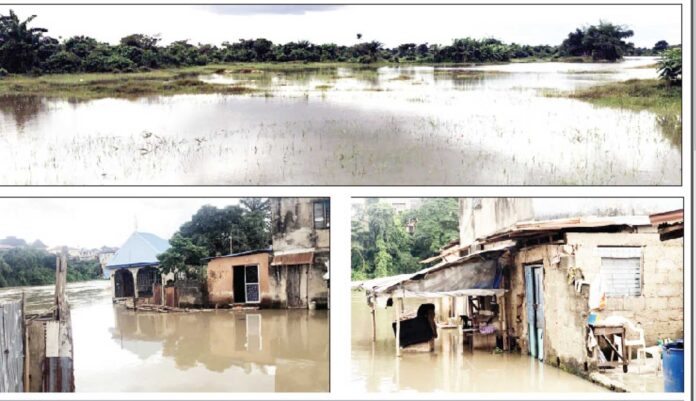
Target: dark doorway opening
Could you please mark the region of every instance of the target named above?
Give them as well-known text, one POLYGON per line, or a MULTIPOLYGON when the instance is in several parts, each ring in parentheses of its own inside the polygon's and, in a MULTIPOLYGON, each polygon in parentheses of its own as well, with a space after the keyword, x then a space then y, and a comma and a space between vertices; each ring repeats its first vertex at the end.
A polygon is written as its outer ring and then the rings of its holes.
POLYGON ((134 297, 134 282, 133 277, 130 271, 126 269, 118 269, 114 274, 115 293, 115 297, 117 298, 134 297))
POLYGON ((245 282, 245 266, 233 266, 233 287, 234 303, 246 303, 245 282))

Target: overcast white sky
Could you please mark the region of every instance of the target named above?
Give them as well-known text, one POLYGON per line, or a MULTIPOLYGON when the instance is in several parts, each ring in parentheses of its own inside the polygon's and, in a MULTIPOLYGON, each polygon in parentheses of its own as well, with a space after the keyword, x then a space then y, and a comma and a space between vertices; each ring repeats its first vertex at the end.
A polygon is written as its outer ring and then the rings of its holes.
POLYGON ((41 198, 43 199, 0 199, 0 215, 2 219, 0 226, 0 238, 12 235, 31 242, 38 238, 50 247, 64 245, 89 248, 97 248, 103 246, 121 246, 134 230, 137 222, 138 231, 149 232, 167 239, 202 206, 208 204, 219 207, 238 204, 238 199, 225 198, 175 199, 60 199, 41 198))
MULTIPOLYGON (((624 215, 645 215, 680 209, 684 207, 683 202, 681 198, 533 198, 533 206, 535 210, 535 215, 539 217, 551 217, 577 215, 596 215, 600 211, 620 210, 624 215)), ((352 198, 352 204, 364 204, 365 198, 352 198)), ((402 200, 408 198, 394 198, 402 200)))
MULTIPOLYGON (((582 25, 598 23, 600 19, 627 26, 635 31, 635 36, 629 40, 640 46, 652 47, 657 40, 666 40, 672 44, 681 43, 680 7, 676 5, 578 5, 434 6, 426 5, 344 6, 290 5, 218 6, 188 5, 166 6, 108 6, 102 5, 50 6, 24 6, 11 6, 23 18, 36 13, 35 26, 48 28, 50 36, 66 38, 75 35, 86 35, 115 44, 121 37, 132 33, 159 34, 165 43, 183 39, 204 43, 220 44, 224 41, 263 37, 278 43, 301 40, 308 40, 315 43, 334 43, 349 45, 356 43, 356 33, 363 33, 363 40, 378 40, 389 46, 410 42, 448 44, 456 37, 494 37, 504 41, 526 44, 559 44, 569 32, 582 25)), ((0 6, 0 13, 7 14, 9 6, 0 6)))

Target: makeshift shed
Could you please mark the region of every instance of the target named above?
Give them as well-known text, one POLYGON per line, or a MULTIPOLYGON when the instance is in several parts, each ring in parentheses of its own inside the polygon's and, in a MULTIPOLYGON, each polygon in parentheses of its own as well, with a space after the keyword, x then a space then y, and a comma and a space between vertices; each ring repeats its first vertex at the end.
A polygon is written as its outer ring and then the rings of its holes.
MULTIPOLYGON (((404 310, 403 298, 444 298, 465 297, 469 299, 481 297, 499 297, 502 301, 505 291, 502 287, 502 270, 497 260, 506 252, 505 248, 479 251, 450 261, 443 261, 436 265, 411 274, 403 274, 355 283, 354 288, 365 290, 368 303, 372 309, 372 316, 373 342, 376 338, 376 327, 375 310, 376 306, 385 307, 391 304, 395 310, 396 334, 396 349, 397 355, 401 355, 401 347, 399 343, 400 333, 400 324, 404 310)), ((499 317, 505 326, 505 318, 504 313, 499 317)), ((506 310, 502 306, 501 311, 506 310)))

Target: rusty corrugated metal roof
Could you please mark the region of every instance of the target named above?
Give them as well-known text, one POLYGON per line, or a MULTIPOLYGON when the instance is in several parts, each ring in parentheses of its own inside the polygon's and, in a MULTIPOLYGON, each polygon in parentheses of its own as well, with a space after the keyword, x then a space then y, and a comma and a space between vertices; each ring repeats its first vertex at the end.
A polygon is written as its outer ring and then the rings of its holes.
POLYGON ((684 213, 683 209, 676 210, 660 213, 653 214, 649 216, 651 224, 656 225, 663 223, 683 222, 684 218, 684 213))
POLYGON ((304 251, 302 252, 290 253, 275 255, 274 256, 270 266, 287 265, 302 265, 313 264, 314 251, 304 251))

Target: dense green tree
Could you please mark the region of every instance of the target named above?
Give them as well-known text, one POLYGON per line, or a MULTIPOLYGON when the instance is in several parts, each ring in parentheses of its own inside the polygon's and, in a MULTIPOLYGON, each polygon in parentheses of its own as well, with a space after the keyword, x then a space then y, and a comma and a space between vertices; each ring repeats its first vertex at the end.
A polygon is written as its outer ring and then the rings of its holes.
POLYGON ((663 40, 659 40, 661 41, 656 42, 652 49, 653 52, 655 53, 659 53, 667 49, 668 49, 669 45, 667 41, 663 40))
POLYGON ((11 73, 18 73, 31 71, 34 68, 39 66, 39 50, 43 42, 43 35, 48 29, 36 27, 29 27, 29 25, 36 17, 34 14, 22 22, 14 12, 10 10, 8 15, 0 15, 0 66, 11 73))
POLYGON ((398 213, 388 204, 371 200, 353 213, 351 237, 351 260, 353 280, 362 280, 375 277, 414 272, 423 267, 418 262, 437 253, 442 246, 458 237, 458 201, 452 198, 425 199, 420 206, 414 209, 398 213), (415 223, 415 231, 410 235, 406 228, 409 223, 415 223))
POLYGON ((572 31, 559 47, 559 54, 562 56, 590 56, 594 60, 616 61, 622 58, 630 49, 630 45, 623 40, 634 35, 633 31, 622 26, 600 21, 599 25, 593 25, 572 31))
POLYGON ((190 278, 203 278, 203 258, 258 249, 267 249, 270 244, 270 205, 268 199, 252 198, 245 198, 240 201, 240 205, 235 205, 219 208, 209 205, 203 206, 192 216, 191 220, 181 225, 180 229, 169 241, 171 246, 166 252, 158 256, 160 263, 160 268, 164 273, 179 272, 190 278))

